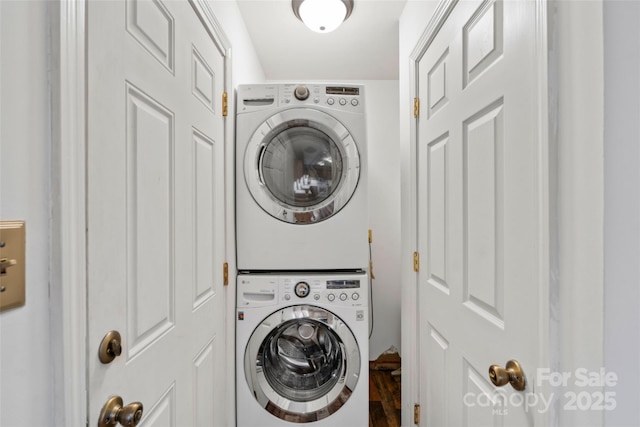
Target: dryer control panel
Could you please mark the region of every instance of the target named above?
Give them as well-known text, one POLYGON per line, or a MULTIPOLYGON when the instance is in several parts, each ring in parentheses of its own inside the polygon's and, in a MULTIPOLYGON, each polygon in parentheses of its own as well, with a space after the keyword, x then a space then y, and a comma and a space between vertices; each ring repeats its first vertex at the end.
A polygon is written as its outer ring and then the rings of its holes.
POLYGON ((238 279, 238 294, 237 307, 252 307, 278 304, 282 305, 297 304, 301 303, 350 307, 363 307, 368 305, 368 276, 364 273, 356 273, 337 276, 330 275, 290 274, 239 274, 238 279))

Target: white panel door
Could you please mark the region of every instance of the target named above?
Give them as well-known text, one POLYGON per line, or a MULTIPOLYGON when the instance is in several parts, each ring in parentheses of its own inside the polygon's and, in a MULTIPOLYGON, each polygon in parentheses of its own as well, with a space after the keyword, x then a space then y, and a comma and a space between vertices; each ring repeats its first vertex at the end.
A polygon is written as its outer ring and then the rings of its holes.
POLYGON ((435 31, 417 65, 418 90, 421 103, 417 134, 418 206, 418 242, 421 266, 418 274, 420 401, 423 416, 421 426, 532 426, 545 405, 537 399, 534 380, 537 368, 541 367, 546 334, 542 301, 547 285, 544 270, 547 242, 544 185, 547 173, 542 155, 546 137, 539 128, 540 85, 537 64, 537 3, 532 1, 511 1, 488 0, 451 2, 450 14, 435 31), (515 391, 510 385, 498 389, 489 380, 488 367, 493 364, 504 366, 512 358, 521 363, 528 381, 524 392, 515 391))
POLYGON ((145 406, 141 426, 223 426, 225 395, 220 386, 225 374, 223 283, 224 242, 223 145, 224 128, 221 106, 224 78, 224 55, 204 27, 191 4, 186 1, 117 0, 88 2, 88 54, 88 251, 89 425, 97 425, 102 406, 111 395, 120 395, 126 404, 137 400, 145 406), (122 354, 108 365, 98 361, 98 348, 105 333, 116 329, 122 336, 122 354))

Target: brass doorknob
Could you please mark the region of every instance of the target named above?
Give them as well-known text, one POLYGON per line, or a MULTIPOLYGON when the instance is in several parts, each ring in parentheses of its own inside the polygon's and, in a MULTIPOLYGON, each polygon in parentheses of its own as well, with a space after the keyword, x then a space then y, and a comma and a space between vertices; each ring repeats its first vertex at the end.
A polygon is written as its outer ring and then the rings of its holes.
POLYGON ((489 368, 489 377, 494 385, 500 387, 510 383, 515 390, 522 391, 526 388, 526 379, 523 371, 519 363, 514 360, 509 360, 504 368, 498 365, 491 365, 489 368))
POLYGON ((120 356, 122 351, 121 336, 118 331, 109 331, 102 340, 100 346, 98 353, 99 359, 103 364, 107 364, 113 361, 116 357, 120 356))
POLYGON ((129 427, 135 427, 139 422, 143 413, 143 405, 139 402, 133 402, 123 407, 123 399, 119 396, 111 396, 103 407, 99 418, 98 427, 107 427, 116 426, 119 422, 122 426, 129 427))

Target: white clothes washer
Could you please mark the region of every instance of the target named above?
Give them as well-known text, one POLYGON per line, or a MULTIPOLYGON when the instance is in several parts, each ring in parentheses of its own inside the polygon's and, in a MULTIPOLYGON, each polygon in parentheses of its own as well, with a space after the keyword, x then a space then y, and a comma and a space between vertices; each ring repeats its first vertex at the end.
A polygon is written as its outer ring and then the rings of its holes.
POLYGON ((368 226, 366 129, 363 86, 355 85, 344 86, 320 84, 298 85, 290 84, 239 85, 237 93, 236 144, 236 185, 237 263, 240 271, 355 270, 368 268, 368 226))
POLYGON ((287 274, 252 273, 238 275, 237 284, 236 359, 237 427, 293 427, 298 424, 313 427, 368 427, 369 388, 368 375, 368 277, 365 273, 287 274))

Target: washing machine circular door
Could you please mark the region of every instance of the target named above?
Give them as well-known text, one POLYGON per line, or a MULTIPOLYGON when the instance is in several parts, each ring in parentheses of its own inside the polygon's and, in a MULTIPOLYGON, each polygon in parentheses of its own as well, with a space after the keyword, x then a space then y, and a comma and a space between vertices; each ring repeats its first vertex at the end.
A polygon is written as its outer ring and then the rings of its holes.
POLYGON ((354 138, 343 124, 330 115, 319 110, 301 108, 286 110, 273 115, 259 126, 249 140, 244 156, 244 171, 246 184, 256 203, 271 216, 285 222, 295 224, 310 224, 328 219, 341 210, 349 201, 356 189, 360 174, 360 157, 354 138))
POLYGON ((245 376, 251 393, 262 407, 276 417, 294 423, 303 423, 321 420, 338 411, 348 400, 357 386, 361 365, 361 355, 355 337, 344 321, 329 311, 314 306, 303 305, 289 307, 275 312, 262 321, 254 331, 248 342, 244 357, 245 376))

